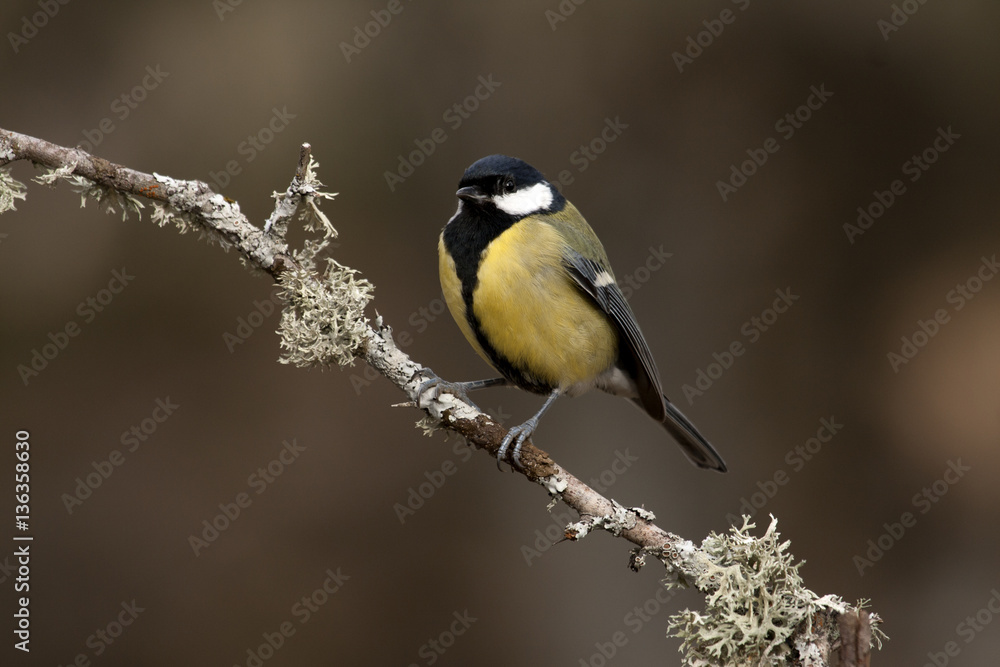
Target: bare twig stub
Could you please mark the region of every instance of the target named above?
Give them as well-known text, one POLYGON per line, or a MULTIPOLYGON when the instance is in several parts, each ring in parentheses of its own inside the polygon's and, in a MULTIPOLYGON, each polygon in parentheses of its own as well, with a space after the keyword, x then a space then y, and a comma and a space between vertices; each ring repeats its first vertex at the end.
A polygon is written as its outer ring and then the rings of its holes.
POLYGON ((834 662, 833 667, 869 667, 872 641, 872 629, 869 615, 865 610, 852 611, 839 617, 838 621, 840 640, 839 662, 834 662))
MULTIPOLYGON (((314 174, 318 166, 307 143, 302 145, 294 177, 284 193, 274 193, 275 209, 261 229, 248 221, 236 203, 212 191, 206 183, 140 172, 73 149, 0 128, 0 213, 14 208, 15 200, 24 198, 26 187, 11 176, 11 163, 24 160, 48 170, 35 180, 48 184, 63 179, 78 189, 84 201, 92 198, 114 211, 139 213, 145 201, 152 204, 152 220, 161 226, 173 223, 183 232, 193 230, 236 250, 248 267, 271 274, 279 283, 286 303, 281 322, 282 361, 304 366, 349 364, 360 357, 406 394, 410 404, 425 411, 424 428, 443 428, 460 434, 472 445, 495 457, 507 429, 473 406, 446 392, 435 398, 418 395, 422 367, 397 347, 381 317, 373 323, 364 315, 374 287, 352 270, 322 255, 336 232, 318 205, 332 196, 314 174), (291 251, 284 237, 295 215, 320 236, 291 251)), ((664 564, 666 585, 692 587, 707 595, 705 613, 684 611, 670 619, 674 634, 682 638, 688 664, 751 665, 867 665, 873 638, 878 642, 878 616, 864 612, 833 595, 821 597, 804 587, 786 543, 780 542, 774 519, 762 537, 750 536, 750 520, 722 535, 710 534, 700 546, 655 526, 653 513, 641 508, 627 508, 589 487, 528 441, 522 450, 523 475, 578 512, 580 519, 566 527, 566 538, 577 541, 598 528, 633 543, 629 565, 637 571, 650 556, 664 564)))

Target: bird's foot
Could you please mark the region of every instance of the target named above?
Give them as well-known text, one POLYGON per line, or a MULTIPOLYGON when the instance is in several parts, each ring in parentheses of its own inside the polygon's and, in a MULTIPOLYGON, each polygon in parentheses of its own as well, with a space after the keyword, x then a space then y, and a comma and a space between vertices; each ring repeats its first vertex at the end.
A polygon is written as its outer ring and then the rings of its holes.
POLYGON ((478 410, 482 410, 468 397, 468 391, 478 388, 479 382, 450 382, 442 379, 430 369, 425 367, 415 372, 414 377, 420 376, 428 378, 417 388, 416 401, 418 407, 422 407, 427 400, 437 400, 442 393, 450 393, 478 410))
POLYGON ((530 438, 536 429, 538 424, 538 419, 535 417, 520 425, 510 428, 505 436, 497 453, 497 464, 499 469, 506 458, 508 450, 511 444, 515 444, 511 453, 509 462, 513 468, 523 471, 524 469, 520 459, 520 454, 523 443, 530 438))

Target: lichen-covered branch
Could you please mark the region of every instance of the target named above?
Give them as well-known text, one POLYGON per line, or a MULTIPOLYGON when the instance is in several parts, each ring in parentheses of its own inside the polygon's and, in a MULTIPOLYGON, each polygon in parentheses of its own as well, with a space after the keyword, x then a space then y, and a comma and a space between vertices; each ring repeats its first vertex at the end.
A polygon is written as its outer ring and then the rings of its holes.
POLYGON ((13 206, 4 207, 4 190, 9 190, 12 179, 5 165, 16 160, 27 160, 46 170, 43 175, 36 178, 37 182, 50 185, 61 179, 71 183, 81 194, 83 204, 91 197, 113 212, 121 210, 124 216, 130 210, 138 213, 143 206, 140 197, 150 200, 154 204, 153 220, 162 226, 170 222, 176 224, 182 232, 196 230, 224 246, 236 248, 251 265, 277 276, 284 267, 288 257, 287 245, 282 238, 266 234, 259 228, 251 224, 241 212, 238 203, 213 192, 205 182, 176 180, 166 176, 146 173, 115 164, 75 148, 62 147, 27 135, 0 129, 0 175, 0 208, 0 214, 13 206))
MULTIPOLYGON (((446 392, 436 398, 418 395, 422 368, 394 344, 390 328, 378 316, 373 323, 364 315, 374 287, 354 270, 323 256, 336 232, 318 204, 333 197, 318 179, 309 144, 303 144, 292 184, 282 193, 274 193, 275 209, 261 229, 248 221, 237 203, 213 192, 206 183, 140 172, 72 148, 64 147, 0 128, 0 214, 26 197, 26 187, 11 176, 11 163, 25 160, 44 170, 35 180, 49 186, 63 179, 80 192, 83 203, 92 198, 112 212, 140 213, 145 201, 152 205, 152 220, 161 226, 175 223, 182 232, 196 230, 213 241, 236 249, 247 267, 269 273, 280 283, 285 304, 280 323, 282 362, 303 366, 345 365, 362 358, 408 396, 406 404, 424 410, 424 429, 443 428, 462 435, 469 444, 495 457, 506 429, 474 406, 446 392), (295 215, 318 237, 291 251, 284 237, 295 215)), ((685 611, 671 618, 671 628, 682 640, 687 665, 799 665, 812 667, 866 665, 871 644, 879 639, 879 618, 832 595, 821 597, 804 587, 787 543, 780 542, 774 519, 762 537, 752 537, 748 520, 723 535, 711 534, 698 546, 655 525, 653 513, 641 508, 628 508, 603 496, 574 476, 529 442, 521 449, 522 474, 579 513, 579 520, 566 527, 566 538, 576 541, 599 528, 634 544, 628 566, 637 571, 651 556, 665 567, 664 585, 694 587, 706 596, 705 612, 685 611)))

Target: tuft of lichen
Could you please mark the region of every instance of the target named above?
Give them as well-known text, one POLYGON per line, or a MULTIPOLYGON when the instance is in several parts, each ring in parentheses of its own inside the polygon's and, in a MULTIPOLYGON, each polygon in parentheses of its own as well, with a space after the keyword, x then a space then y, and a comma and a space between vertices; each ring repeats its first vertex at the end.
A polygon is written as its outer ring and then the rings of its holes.
POLYGON ((73 172, 77 165, 76 161, 57 168, 47 167, 36 163, 35 166, 43 172, 39 175, 32 178, 37 183, 52 187, 59 179, 67 179, 71 177, 73 172))
POLYGON ((292 253, 299 267, 284 271, 278 280, 286 303, 279 325, 280 344, 283 351, 279 361, 286 364, 326 367, 351 364, 368 328, 368 321, 363 312, 372 297, 373 285, 365 279, 356 277, 357 271, 344 266, 327 257, 325 271, 318 278, 315 257, 328 243, 327 238, 320 241, 306 240, 302 250, 292 253))
POLYGON ((33 179, 37 183, 48 186, 54 186, 57 181, 65 179, 81 197, 81 208, 85 207, 88 199, 94 199, 99 207, 110 213, 122 212, 122 221, 127 219, 129 212, 134 212, 141 220, 141 210, 145 206, 139 199, 129 194, 120 192, 113 188, 98 184, 84 177, 72 173, 76 166, 75 162, 58 168, 44 168, 43 173, 33 179))
POLYGON ((0 214, 9 210, 16 210, 15 199, 25 200, 26 196, 26 186, 21 182, 13 178, 10 174, 10 166, 0 168, 0 214))
MULTIPOLYGON (((440 428, 441 421, 434 417, 428 414, 424 414, 415 424, 416 428, 420 429, 425 437, 432 437, 440 428)), ((444 431, 446 439, 447 439, 449 433, 448 431, 444 431)))
POLYGON ((182 213, 170 206, 159 202, 152 202, 151 220, 161 228, 168 225, 172 225, 176 226, 181 234, 185 234, 195 228, 200 228, 200 226, 192 222, 187 214, 182 213))
POLYGON ((286 234, 289 221, 297 213, 298 219, 303 222, 305 230, 313 232, 322 231, 325 239, 336 237, 337 233, 327 217, 318 207, 323 200, 333 200, 338 193, 324 192, 325 186, 319 179, 316 172, 320 165, 311 155, 301 178, 298 174, 285 192, 273 192, 272 196, 276 201, 275 211, 264 225, 264 233, 274 233, 283 238, 286 234))
MULTIPOLYGON (((298 191, 302 198, 302 205, 299 211, 299 220, 304 223, 304 228, 308 231, 322 231, 325 238, 333 238, 337 236, 337 232, 326 215, 319 209, 319 204, 324 200, 333 200, 339 193, 324 192, 325 185, 320 181, 316 172, 321 164, 310 156, 302 184, 298 187, 298 191)), ((279 201, 285 198, 285 194, 274 192, 273 197, 279 201)))
POLYGON ((670 618, 670 633, 683 640, 680 650, 685 654, 684 664, 693 667, 722 666, 752 667, 785 664, 792 647, 787 641, 801 624, 809 624, 817 612, 847 613, 850 606, 837 596, 829 595, 821 598, 804 586, 798 570, 801 566, 788 551, 789 542, 780 542, 775 517, 763 536, 757 539, 748 532, 756 526, 744 515, 742 526, 722 535, 712 533, 703 541, 702 550, 708 555, 703 572, 694 583, 699 589, 712 591, 707 597, 704 613, 686 610, 670 618))

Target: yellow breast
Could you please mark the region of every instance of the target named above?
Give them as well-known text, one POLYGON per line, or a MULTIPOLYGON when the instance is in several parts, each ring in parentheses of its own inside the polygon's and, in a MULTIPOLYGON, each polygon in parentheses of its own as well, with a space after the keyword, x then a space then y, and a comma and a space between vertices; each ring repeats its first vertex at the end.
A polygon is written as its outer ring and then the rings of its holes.
MULTIPOLYGON (((528 218, 513 225, 490 243, 484 252, 478 273, 478 283, 473 294, 473 311, 483 333, 495 353, 535 383, 566 390, 575 385, 589 383, 613 364, 617 356, 617 334, 606 315, 578 289, 563 267, 562 250, 564 243, 558 231, 546 223, 528 218)), ((449 307, 467 339, 486 360, 497 366, 477 342, 475 335, 465 316, 465 307, 453 263, 442 253, 442 284, 449 307)))

